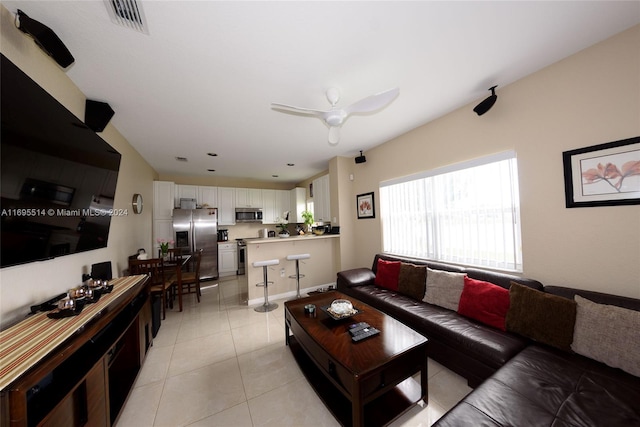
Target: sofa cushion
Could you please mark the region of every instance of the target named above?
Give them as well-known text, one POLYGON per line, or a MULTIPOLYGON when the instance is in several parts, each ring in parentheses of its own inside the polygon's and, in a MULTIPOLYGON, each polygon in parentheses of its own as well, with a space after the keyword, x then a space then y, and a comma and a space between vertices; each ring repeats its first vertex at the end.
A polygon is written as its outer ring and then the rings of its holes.
POLYGON ((640 379, 581 356, 556 350, 552 348, 534 345, 526 348, 460 402, 433 426, 518 426, 523 425, 550 426, 623 426, 640 425, 640 379))
POLYGON ((544 293, 513 282, 509 292, 510 298, 510 306, 506 318, 506 329, 545 344, 567 351, 571 350, 570 346, 573 339, 573 333, 576 314, 576 305, 574 301, 561 297, 544 293))
POLYGON ((505 325, 505 320, 510 303, 509 290, 488 282, 474 279, 464 276, 464 287, 459 302, 458 313, 465 316, 502 330, 506 330, 505 325))
POLYGON ((638 340, 640 328, 640 312, 610 305, 598 304, 576 295, 577 311, 573 343, 571 347, 575 352, 599 361, 613 367, 619 368, 633 375, 640 377, 640 349, 638 340))
POLYGON ((378 260, 377 273, 376 271, 375 284, 378 286, 393 290, 398 290, 398 282, 401 264, 401 261, 394 261, 378 260))
POLYGON ((483 325, 471 319, 466 318, 453 311, 434 305, 426 304, 393 291, 375 286, 358 286, 342 290, 347 294, 382 311, 414 329, 431 340, 429 345, 441 344, 449 348, 455 349, 471 357, 482 365, 491 367, 492 371, 500 367, 529 344, 528 341, 520 336, 483 325))
POLYGON ((458 306, 461 294, 464 287, 464 280, 465 274, 431 269, 427 267, 426 291, 423 301, 454 311, 458 311, 458 306))
POLYGON ((426 286, 426 266, 420 266, 403 262, 401 264, 398 282, 398 292, 402 294, 413 298, 417 300, 421 300, 424 298, 426 286))

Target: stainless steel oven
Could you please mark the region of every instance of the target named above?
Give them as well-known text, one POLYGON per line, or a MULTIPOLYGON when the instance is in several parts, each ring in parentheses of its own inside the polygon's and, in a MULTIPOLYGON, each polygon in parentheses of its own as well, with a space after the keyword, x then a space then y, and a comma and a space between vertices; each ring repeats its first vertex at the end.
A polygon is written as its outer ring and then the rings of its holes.
POLYGON ((242 275, 246 274, 246 242, 241 239, 237 239, 237 245, 238 257, 237 255, 238 262, 238 266, 237 275, 242 275))

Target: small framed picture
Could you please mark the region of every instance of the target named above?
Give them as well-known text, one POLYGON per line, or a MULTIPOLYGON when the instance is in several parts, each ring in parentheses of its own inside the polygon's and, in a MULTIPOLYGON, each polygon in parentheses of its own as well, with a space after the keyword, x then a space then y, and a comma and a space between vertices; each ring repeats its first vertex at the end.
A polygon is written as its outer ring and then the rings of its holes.
POLYGON ((640 136, 564 152, 563 156, 566 204, 566 208, 640 204, 640 136))
POLYGON ((370 192, 371 193, 366 193, 357 195, 357 219, 375 218, 375 214, 374 193, 370 192))

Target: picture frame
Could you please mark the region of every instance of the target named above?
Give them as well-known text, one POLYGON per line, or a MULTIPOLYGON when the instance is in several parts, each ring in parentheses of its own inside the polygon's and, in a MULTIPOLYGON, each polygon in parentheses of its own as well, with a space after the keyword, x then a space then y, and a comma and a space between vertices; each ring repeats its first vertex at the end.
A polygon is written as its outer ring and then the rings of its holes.
POLYGON ((627 139, 620 140, 563 152, 566 208, 626 205, 640 204, 640 136, 627 139))
POLYGON ((357 217, 359 219, 364 219, 375 218, 375 211, 374 192, 370 192, 357 195, 356 199, 357 217))

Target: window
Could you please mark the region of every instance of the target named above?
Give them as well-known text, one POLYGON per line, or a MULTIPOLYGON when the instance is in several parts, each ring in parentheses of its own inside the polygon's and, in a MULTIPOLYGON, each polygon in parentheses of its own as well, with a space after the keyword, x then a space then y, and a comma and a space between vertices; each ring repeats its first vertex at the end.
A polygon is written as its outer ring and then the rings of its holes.
POLYGON ((381 183, 380 194, 380 204, 384 252, 419 258, 522 272, 522 262, 516 153, 511 151, 468 162, 381 183))

